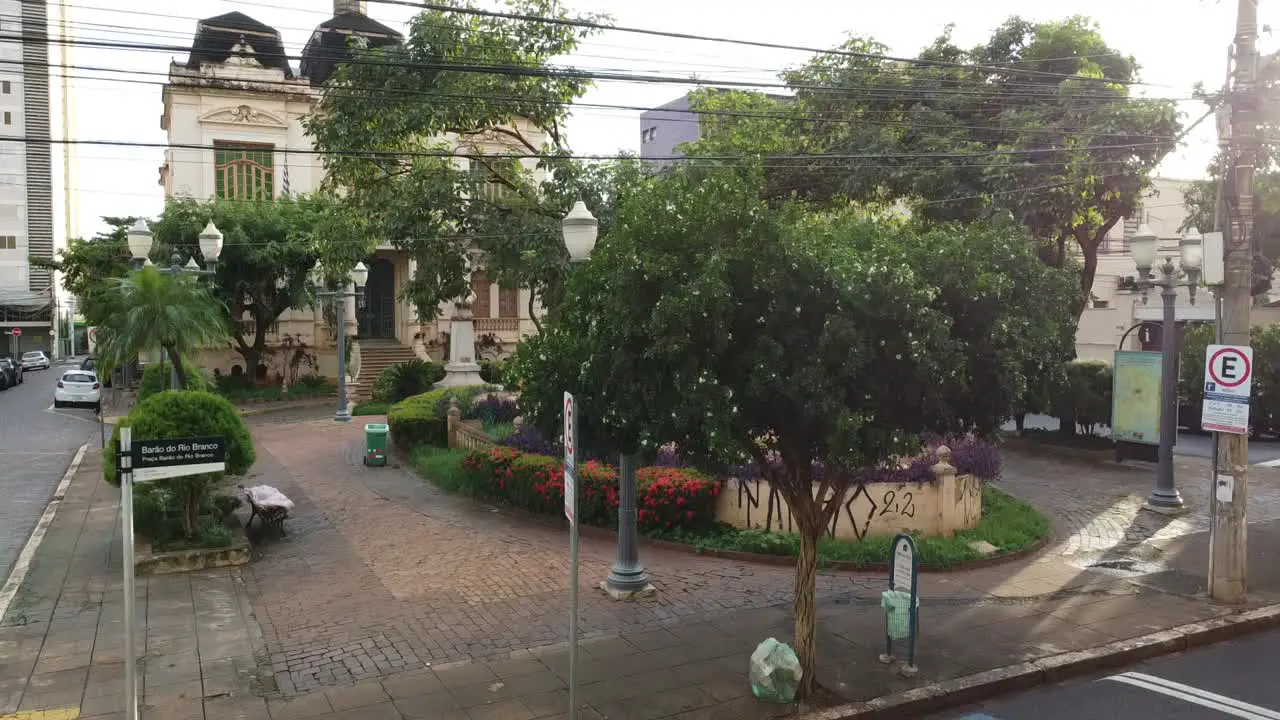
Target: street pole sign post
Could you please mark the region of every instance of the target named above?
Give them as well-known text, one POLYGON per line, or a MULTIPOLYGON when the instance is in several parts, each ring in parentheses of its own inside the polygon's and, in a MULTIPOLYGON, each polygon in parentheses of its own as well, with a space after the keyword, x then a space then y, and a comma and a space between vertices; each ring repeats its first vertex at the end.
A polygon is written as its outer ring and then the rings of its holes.
POLYGON ((568 520, 568 720, 577 720, 577 403, 567 391, 564 395, 564 515, 568 520))
POLYGON ((564 515, 568 520, 568 720, 577 720, 577 403, 567 391, 564 395, 564 515))
POLYGON ((1253 354, 1252 348, 1247 346, 1211 345, 1206 349, 1205 382, 1201 424, 1204 430, 1235 434, 1248 434, 1251 386, 1252 382, 1253 354))
POLYGON ((126 709, 126 720, 138 720, 136 653, 134 629, 136 592, 135 587, 133 505, 133 487, 134 483, 225 471, 225 439, 220 437, 176 438, 133 442, 131 427, 120 427, 116 461, 121 490, 122 554, 123 559, 126 709))
POLYGON ((22 331, 20 327, 14 327, 11 331, 11 335, 15 337, 19 337, 22 335, 22 331))
POLYGON ((893 542, 889 573, 890 590, 882 594, 882 606, 886 611, 886 652, 879 657, 880 663, 889 664, 894 663, 894 640, 907 640, 907 663, 900 668, 901 674, 908 677, 914 676, 917 671, 914 660, 918 621, 918 568, 916 547, 913 539, 909 534, 903 533, 896 536, 893 542))

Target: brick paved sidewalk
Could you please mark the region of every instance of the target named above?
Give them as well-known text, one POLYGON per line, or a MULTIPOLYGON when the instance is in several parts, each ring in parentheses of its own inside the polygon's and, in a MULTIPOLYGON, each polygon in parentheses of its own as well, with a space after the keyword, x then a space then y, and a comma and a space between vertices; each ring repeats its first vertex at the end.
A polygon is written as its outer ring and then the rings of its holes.
MULTIPOLYGON (((561 716, 567 710, 564 600, 567 555, 563 530, 436 492, 403 469, 365 469, 358 462, 362 426, 320 422, 255 426, 260 458, 253 481, 278 485, 298 503, 288 537, 265 542, 246 571, 224 571, 138 579, 145 718, 537 718, 561 716)), ((1229 612, 1147 582, 1079 568, 1059 551, 1038 558, 962 573, 922 576, 920 675, 907 681, 875 661, 883 629, 878 600, 884 577, 842 573, 822 576, 819 614, 819 681, 842 699, 858 700, 964 674, 1126 638, 1229 612)), ((647 549, 643 555, 662 591, 654 600, 616 604, 589 587, 605 576, 613 543, 584 538, 582 700, 594 715, 612 718, 756 718, 789 710, 750 699, 746 676, 749 652, 765 637, 791 638, 791 570, 647 549)), ((18 710, 78 707, 84 717, 115 719, 122 704, 117 492, 101 482, 98 455, 91 453, 73 482, 17 601, 0 624, 0 716, 18 710)), ((1023 473, 1014 459, 1005 485, 1050 488, 1052 483, 1023 473)), ((1193 559, 1199 537, 1179 536, 1178 553, 1193 559)), ((1099 480, 1098 492, 1116 498, 1128 492, 1099 480)), ((1058 465, 1056 479, 1092 482, 1058 465)))

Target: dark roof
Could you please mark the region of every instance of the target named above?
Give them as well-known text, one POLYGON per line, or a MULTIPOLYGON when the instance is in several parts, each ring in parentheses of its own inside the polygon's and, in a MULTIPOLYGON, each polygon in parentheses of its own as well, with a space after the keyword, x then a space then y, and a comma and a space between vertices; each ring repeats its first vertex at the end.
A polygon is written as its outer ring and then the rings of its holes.
POLYGON ((264 66, 282 69, 289 78, 294 77, 278 31, 240 12, 232 12, 198 21, 197 30, 186 66, 190 69, 198 69, 202 63, 223 63, 230 57, 232 48, 243 39, 254 51, 253 57, 264 66))
POLYGON ((347 46, 348 39, 354 36, 367 38, 369 49, 397 44, 403 40, 400 33, 358 12, 349 12, 337 15, 317 26, 303 51, 300 67, 300 74, 311 81, 312 86, 321 86, 328 80, 337 64, 350 58, 350 51, 347 46))

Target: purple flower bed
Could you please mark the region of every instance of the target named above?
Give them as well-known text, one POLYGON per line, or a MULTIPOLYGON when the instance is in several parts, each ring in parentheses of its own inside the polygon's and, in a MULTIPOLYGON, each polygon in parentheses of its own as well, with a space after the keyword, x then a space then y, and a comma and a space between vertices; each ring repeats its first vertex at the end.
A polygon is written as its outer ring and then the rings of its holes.
MULTIPOLYGON (((951 451, 951 463, 959 474, 973 475, 983 480, 992 480, 1000 476, 1002 465, 1001 457, 998 449, 994 444, 973 436, 943 436, 933 435, 925 438, 925 450, 904 467, 892 468, 866 468, 857 473, 858 483, 898 483, 930 481, 934 479, 931 467, 938 462, 936 448, 945 444, 951 451)), ((759 466, 754 462, 729 468, 727 475, 743 480, 759 480, 762 476, 759 466)), ((814 480, 821 480, 824 469, 823 462, 813 461, 812 470, 814 480)))
POLYGON ((564 451, 561 443, 549 440, 543 436, 535 428, 528 426, 523 426, 513 434, 498 441, 499 445, 510 447, 522 453, 544 455, 556 457, 562 456, 564 451))
POLYGON ((511 422, 520 414, 516 402, 508 398, 504 398, 490 394, 483 399, 473 403, 468 414, 471 418, 480 419, 488 423, 498 423, 511 422))

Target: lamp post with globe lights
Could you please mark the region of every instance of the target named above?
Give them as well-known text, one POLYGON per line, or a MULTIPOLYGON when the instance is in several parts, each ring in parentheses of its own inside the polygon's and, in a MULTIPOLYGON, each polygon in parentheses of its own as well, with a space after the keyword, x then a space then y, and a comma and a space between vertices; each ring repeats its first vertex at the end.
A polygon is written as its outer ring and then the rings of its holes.
POLYGON ((1147 507, 1160 512, 1173 513, 1184 510, 1184 502, 1174 482, 1173 451, 1177 430, 1177 381, 1176 368, 1177 352, 1175 304, 1179 287, 1187 287, 1190 302, 1194 305, 1203 257, 1203 239, 1198 230, 1191 229, 1179 240, 1179 261, 1176 266, 1171 256, 1165 256, 1163 263, 1156 267, 1159 239, 1145 222, 1130 240, 1130 250, 1139 274, 1136 284, 1141 290, 1143 304, 1148 302, 1147 290, 1159 288, 1163 307, 1161 349, 1160 440, 1158 452, 1157 483, 1147 502, 1147 507))
MULTIPOLYGON (((169 267, 156 269, 158 273, 169 275, 190 275, 200 277, 211 277, 215 275, 218 259, 222 251, 224 236, 210 219, 198 237, 199 250, 205 264, 204 270, 197 264, 193 253, 183 266, 180 253, 176 248, 172 253, 169 267)), ((154 246, 154 235, 143 218, 139 218, 127 232, 127 240, 132 262, 132 267, 136 272, 144 267, 154 267, 148 257, 154 246)), ((170 367, 170 388, 178 388, 178 368, 170 367)), ((161 364, 165 361, 161 351, 161 364)))
MULTIPOLYGON (((614 598, 628 598, 652 590, 646 567, 640 562, 638 549, 636 460, 633 454, 621 454, 619 465, 618 543, 615 561, 608 576, 600 586, 614 598)), ((579 199, 562 221, 562 231, 564 242, 572 263, 577 264, 585 263, 590 257, 598 238, 598 221, 589 211, 584 202, 579 199)))
POLYGON ((364 302, 364 291, 368 276, 368 270, 363 262, 358 262, 348 275, 350 281, 355 287, 355 292, 348 292, 345 287, 332 291, 325 291, 323 281, 324 276, 321 262, 317 260, 312 276, 317 299, 332 299, 337 329, 338 403, 334 418, 336 422, 350 422, 351 416, 348 406, 348 396, 346 382, 346 333, 345 300, 349 297, 354 298, 358 310, 364 302))

